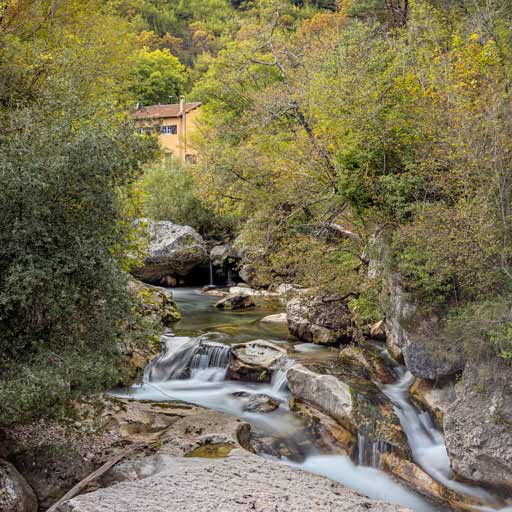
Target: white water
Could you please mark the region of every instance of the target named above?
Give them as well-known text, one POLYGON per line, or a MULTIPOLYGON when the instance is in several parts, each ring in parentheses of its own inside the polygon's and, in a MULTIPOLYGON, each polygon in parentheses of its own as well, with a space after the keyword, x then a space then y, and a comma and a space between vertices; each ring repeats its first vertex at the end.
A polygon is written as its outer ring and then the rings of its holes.
POLYGON ((394 409, 405 433, 412 451, 413 459, 419 466, 433 478, 447 487, 461 494, 475 498, 489 503, 493 503, 493 497, 483 489, 456 481, 452 472, 448 455, 442 434, 434 425, 428 413, 424 411, 418 411, 411 403, 409 399, 409 389, 415 380, 413 375, 406 371, 396 384, 383 386, 382 390, 394 405, 394 409))
MULTIPOLYGON (((210 303, 204 302, 199 294, 186 291, 183 295, 187 302, 183 306, 185 325, 189 326, 194 323, 203 329, 210 325, 221 325, 223 319, 227 319, 237 326, 232 336, 211 332, 198 336, 165 336, 162 341, 165 349, 162 355, 150 363, 146 369, 144 383, 130 389, 131 398, 160 401, 165 400, 179 400, 199 405, 242 418, 257 428, 288 442, 290 446, 297 446, 304 437, 302 420, 291 413, 288 408, 289 392, 287 386, 285 369, 274 372, 272 382, 268 384, 252 384, 225 380, 226 368, 229 363, 229 348, 211 341, 239 341, 239 333, 248 329, 248 324, 242 321, 249 316, 227 314, 211 311, 210 303), (279 409, 265 414, 244 411, 244 406, 251 394, 266 394, 280 402, 279 409), (183 379, 183 370, 188 368, 188 378, 183 379), (206 342, 208 347, 202 351, 201 346, 206 342)), ((418 512, 438 512, 446 509, 431 502, 397 483, 381 471, 364 464, 379 465, 379 446, 369 445, 363 437, 359 435, 358 466, 348 456, 320 453, 312 446, 300 462, 283 459, 280 462, 324 476, 354 489, 374 499, 380 499, 409 507, 418 512)), ((414 379, 410 374, 404 373, 397 383, 384 387, 383 391, 392 401, 410 444, 414 460, 435 479, 458 492, 479 498, 488 503, 492 499, 484 490, 457 482, 453 478, 442 435, 433 425, 428 414, 417 410, 408 400, 408 390, 414 379)), ((326 354, 325 349, 309 344, 297 344, 293 347, 298 359, 301 354, 326 354)), ((265 325, 258 334, 278 342, 286 343, 286 339, 275 337, 265 325)), ((479 507, 483 511, 493 510, 486 507, 479 507)))

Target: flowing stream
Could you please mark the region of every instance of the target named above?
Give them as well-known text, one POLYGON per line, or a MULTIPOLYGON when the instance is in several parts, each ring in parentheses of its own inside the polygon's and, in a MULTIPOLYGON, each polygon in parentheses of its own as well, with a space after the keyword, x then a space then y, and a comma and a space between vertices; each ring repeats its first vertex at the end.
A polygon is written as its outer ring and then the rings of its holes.
MULTIPOLYGON (((215 310, 212 306, 219 298, 202 294, 198 289, 182 288, 174 290, 174 296, 183 315, 183 319, 175 325, 173 333, 162 337, 163 352, 146 367, 143 383, 130 387, 129 394, 130 398, 160 401, 179 400, 199 405, 242 418, 259 431, 279 439, 301 456, 277 459, 283 463, 322 475, 356 490, 369 497, 407 506, 419 512, 431 512, 447 510, 399 484, 378 469, 378 445, 367 446, 364 438, 359 437, 356 463, 347 456, 319 451, 305 436, 304 422, 288 409, 289 396, 285 371, 276 371, 270 384, 243 383, 224 379, 231 355, 229 345, 255 339, 263 339, 285 346, 293 359, 332 357, 332 351, 313 345, 299 342, 289 336, 285 326, 267 324, 257 321, 271 311, 232 312, 215 310), (250 412, 244 407, 253 394, 266 394, 279 402, 279 407, 274 412, 260 413, 250 412)), ((479 498, 488 503, 492 503, 492 499, 484 490, 457 482, 453 479, 442 435, 434 426, 428 414, 417 409, 409 400, 409 388, 413 381, 412 375, 400 368, 396 368, 398 379, 395 384, 383 386, 382 390, 392 402, 409 441, 415 462, 435 479, 457 492, 479 498)), ((117 396, 126 396, 118 391, 117 396)))

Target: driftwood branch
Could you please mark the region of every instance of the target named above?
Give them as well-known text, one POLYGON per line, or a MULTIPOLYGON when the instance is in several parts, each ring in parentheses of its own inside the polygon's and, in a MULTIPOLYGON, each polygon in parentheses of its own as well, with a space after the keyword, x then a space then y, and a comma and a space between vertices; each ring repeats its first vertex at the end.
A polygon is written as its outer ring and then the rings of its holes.
POLYGON ((344 238, 349 238, 355 240, 360 240, 360 236, 356 233, 352 232, 336 223, 330 222, 322 223, 322 227, 344 238))
POLYGON ((140 443, 126 447, 114 455, 98 469, 82 480, 78 483, 53 505, 46 512, 57 512, 58 508, 65 502, 73 498, 79 494, 91 483, 99 478, 121 460, 136 451, 147 447, 147 443, 140 443))

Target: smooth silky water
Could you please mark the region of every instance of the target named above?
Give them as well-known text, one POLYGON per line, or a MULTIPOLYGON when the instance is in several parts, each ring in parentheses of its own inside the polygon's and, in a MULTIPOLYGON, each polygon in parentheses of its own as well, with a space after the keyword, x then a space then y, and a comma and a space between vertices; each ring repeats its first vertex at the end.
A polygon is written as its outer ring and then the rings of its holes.
MULTIPOLYGON (((446 510, 396 482, 376 468, 355 464, 348 456, 320 452, 305 438, 307 430, 302 420, 288 409, 289 394, 284 371, 276 372, 270 384, 256 384, 225 380, 230 355, 225 346, 254 339, 263 339, 280 344, 287 348, 291 357, 299 361, 304 358, 316 359, 336 356, 332 350, 301 342, 289 336, 285 326, 258 322, 263 317, 276 311, 259 309, 247 312, 219 311, 212 306, 219 298, 205 295, 199 289, 177 288, 172 293, 184 318, 174 326, 174 331, 162 337, 163 352, 146 367, 143 383, 131 387, 128 393, 129 398, 158 401, 177 400, 194 404, 242 418, 259 431, 276 438, 292 448, 292 452, 302 452, 294 460, 276 459, 285 464, 327 477, 370 497, 403 505, 419 512, 433 512, 446 510), (279 408, 269 413, 246 412, 243 407, 251 394, 267 394, 280 402, 279 408), (183 379, 182 370, 190 367, 188 375, 183 379), (200 349, 202 342, 207 342, 208 350, 200 349)), ((461 493, 491 501, 483 490, 455 482, 452 477, 442 435, 430 421, 427 414, 415 409, 408 399, 408 389, 412 382, 410 374, 404 373, 397 383, 383 388, 384 393, 391 399, 409 441, 415 461, 436 480, 461 493)), ((115 396, 126 397, 127 393, 116 391, 115 396)))

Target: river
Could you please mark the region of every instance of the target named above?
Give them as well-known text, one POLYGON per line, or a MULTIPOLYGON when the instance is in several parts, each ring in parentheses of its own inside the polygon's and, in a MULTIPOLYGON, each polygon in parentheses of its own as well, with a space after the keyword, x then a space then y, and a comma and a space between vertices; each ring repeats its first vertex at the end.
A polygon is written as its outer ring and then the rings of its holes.
MULTIPOLYGON (((407 506, 419 512, 440 512, 446 509, 399 484, 379 469, 355 463, 350 457, 332 452, 321 451, 304 438, 304 422, 288 409, 290 395, 286 385, 286 372, 275 372, 271 384, 257 384, 226 380, 225 376, 230 354, 229 345, 256 339, 264 339, 285 347, 290 357, 299 362, 304 359, 332 357, 333 351, 323 347, 300 342, 289 335, 286 326, 259 322, 262 317, 276 311, 255 310, 240 312, 218 310, 212 307, 219 298, 208 296, 193 288, 178 288, 173 291, 174 297, 183 316, 182 320, 175 324, 172 332, 162 337, 163 353, 146 367, 144 381, 131 387, 128 394, 131 398, 158 401, 179 400, 209 408, 245 419, 255 430, 279 439, 290 446, 290 452, 301 452, 299 457, 280 457, 278 461, 321 475, 350 487, 369 497, 407 506), (280 403, 276 411, 264 413, 247 412, 244 406, 251 395, 262 393, 272 397, 280 403), (200 342, 208 341, 208 350, 198 350, 200 342), (182 370, 188 367, 189 373, 183 379, 182 370)), ((416 408, 409 399, 409 388, 414 378, 403 369, 394 365, 397 383, 381 387, 393 404, 409 442, 415 462, 434 478, 446 486, 460 493, 479 498, 487 503, 493 503, 492 497, 479 488, 462 484, 453 479, 441 432, 435 427, 427 413, 416 408)), ((127 396, 118 392, 116 396, 127 396)), ((493 510, 483 506, 482 510, 493 510)))

